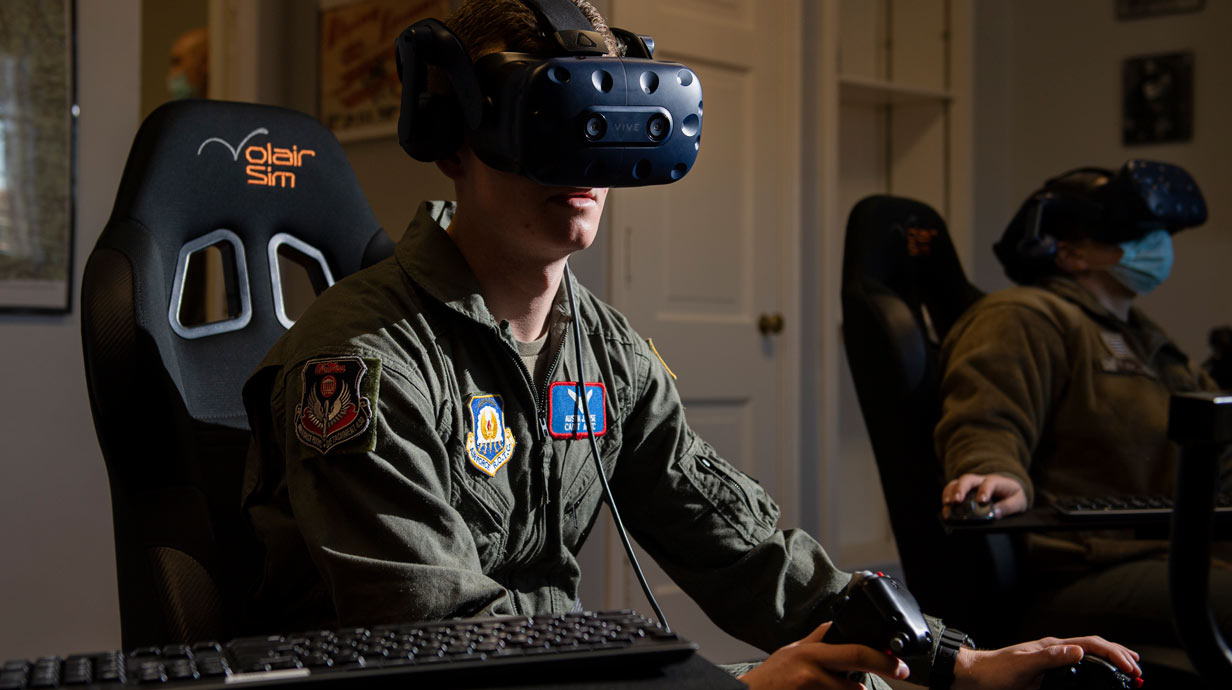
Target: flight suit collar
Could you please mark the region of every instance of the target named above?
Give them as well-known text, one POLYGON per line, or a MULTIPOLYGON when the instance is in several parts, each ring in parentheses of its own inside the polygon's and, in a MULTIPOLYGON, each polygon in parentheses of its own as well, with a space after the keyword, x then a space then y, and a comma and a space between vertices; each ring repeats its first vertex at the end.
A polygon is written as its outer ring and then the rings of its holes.
MULTIPOLYGON (((399 242, 395 253, 400 266, 422 289, 446 306, 474 321, 497 329, 512 340, 507 323, 497 324, 486 306, 478 282, 461 253, 445 230, 451 221, 457 205, 451 201, 424 201, 399 242)), ((559 331, 572 319, 563 281, 552 306, 553 313, 549 320, 552 325, 553 338, 560 337, 559 331)), ((573 280, 574 290, 579 290, 579 282, 573 280)))
POLYGON ((398 263, 417 285, 446 306, 479 323, 495 327, 495 323, 481 295, 479 284, 461 253, 445 230, 451 221, 456 207, 453 201, 425 201, 420 206, 395 250, 398 263))

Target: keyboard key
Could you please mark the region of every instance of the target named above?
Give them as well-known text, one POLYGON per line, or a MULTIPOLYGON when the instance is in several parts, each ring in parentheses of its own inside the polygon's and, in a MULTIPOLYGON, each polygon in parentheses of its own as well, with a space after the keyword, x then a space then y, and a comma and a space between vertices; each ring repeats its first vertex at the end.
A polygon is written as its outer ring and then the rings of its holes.
POLYGON ((162 683, 167 681, 167 676, 165 667, 157 661, 145 661, 140 664, 138 668, 137 677, 141 683, 162 683))
POLYGON ((74 655, 67 658, 64 663, 62 682, 65 685, 77 685, 90 683, 93 679, 93 664, 91 658, 85 655, 74 655))
POLYGON ((199 673, 204 677, 216 677, 228 675, 229 669, 224 660, 219 656, 210 656, 197 659, 197 668, 199 673))

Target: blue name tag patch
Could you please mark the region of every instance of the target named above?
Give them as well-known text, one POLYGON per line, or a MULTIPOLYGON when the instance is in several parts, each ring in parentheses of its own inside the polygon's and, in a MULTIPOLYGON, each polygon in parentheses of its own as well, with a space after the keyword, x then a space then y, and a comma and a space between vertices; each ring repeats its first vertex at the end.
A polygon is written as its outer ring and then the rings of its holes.
POLYGON ((602 436, 606 431, 606 389, 603 383, 585 383, 585 400, 580 401, 577 382, 557 382, 550 385, 549 393, 549 434, 555 438, 581 438, 587 435, 587 418, 580 413, 583 408, 588 411, 595 436, 602 436))

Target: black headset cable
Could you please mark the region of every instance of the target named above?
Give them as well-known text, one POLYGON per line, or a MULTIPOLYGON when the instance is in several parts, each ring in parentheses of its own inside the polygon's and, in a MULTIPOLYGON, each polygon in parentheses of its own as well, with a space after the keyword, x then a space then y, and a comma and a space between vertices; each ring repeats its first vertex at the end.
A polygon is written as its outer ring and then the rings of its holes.
POLYGON ((644 593, 662 627, 670 632, 670 627, 648 584, 634 551, 620 516, 607 479, 594 433, 589 407, 586 402, 583 368, 581 328, 580 315, 574 295, 572 273, 566 261, 564 277, 574 323, 573 329, 577 370, 577 404, 585 406, 582 415, 585 419, 588 437, 599 480, 613 519, 630 563, 638 579, 644 593))

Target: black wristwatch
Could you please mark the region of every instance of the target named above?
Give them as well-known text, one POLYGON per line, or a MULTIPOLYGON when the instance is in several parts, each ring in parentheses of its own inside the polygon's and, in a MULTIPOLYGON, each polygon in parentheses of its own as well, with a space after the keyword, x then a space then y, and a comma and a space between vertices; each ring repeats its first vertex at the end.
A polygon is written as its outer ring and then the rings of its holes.
POLYGON ((955 678, 954 673, 955 665, 959 650, 964 647, 975 649, 975 644, 968 635, 954 628, 946 627, 943 631, 933 661, 929 681, 929 690, 949 690, 955 678))

